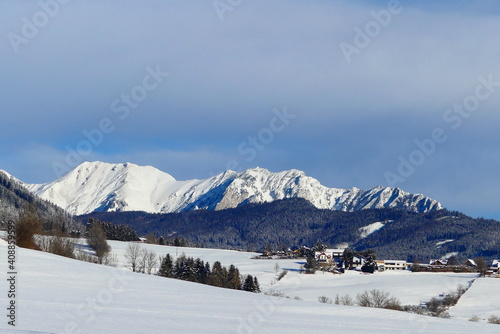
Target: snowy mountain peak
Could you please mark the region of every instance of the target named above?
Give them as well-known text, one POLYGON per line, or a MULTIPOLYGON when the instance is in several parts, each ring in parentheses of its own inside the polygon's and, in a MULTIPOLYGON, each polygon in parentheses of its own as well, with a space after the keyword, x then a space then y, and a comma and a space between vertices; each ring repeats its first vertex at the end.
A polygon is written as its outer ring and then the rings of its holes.
POLYGON ((369 208, 394 208, 422 212, 441 209, 441 203, 419 194, 410 194, 400 189, 379 186, 365 191, 356 188, 350 189, 329 188, 321 185, 319 181, 296 169, 274 173, 264 168, 258 167, 239 172, 227 171, 207 179, 199 180, 177 181, 170 175, 150 166, 139 166, 131 163, 113 164, 98 162, 86 162, 51 183, 26 185, 28 189, 39 196, 56 204, 74 214, 80 215, 96 211, 144 211, 154 213, 167 213, 202 209, 217 210, 232 208, 250 203, 261 203, 290 198, 304 198, 318 208, 348 211, 356 211, 369 208))
POLYGON ((74 214, 81 214, 96 211, 144 211, 153 212, 158 211, 153 202, 158 195, 158 189, 166 187, 170 184, 177 181, 170 175, 150 166, 142 167, 131 163, 117 164, 112 164, 100 162, 85 162, 63 176, 52 182, 45 184, 39 184, 25 185, 28 189, 41 197, 50 201, 74 214))

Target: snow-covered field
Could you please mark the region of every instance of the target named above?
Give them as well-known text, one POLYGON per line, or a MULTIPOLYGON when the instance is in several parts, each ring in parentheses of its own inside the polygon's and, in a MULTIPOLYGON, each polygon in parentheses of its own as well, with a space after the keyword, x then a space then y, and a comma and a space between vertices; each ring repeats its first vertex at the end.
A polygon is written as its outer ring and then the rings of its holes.
POLYGON ((462 297, 456 305, 450 309, 450 314, 454 317, 461 317, 469 319, 475 315, 483 320, 487 320, 491 316, 495 316, 500 317, 500 278, 483 278, 475 281, 473 285, 462 297))
POLYGON ((466 286, 468 282, 474 279, 477 275, 465 274, 421 273, 401 272, 388 272, 376 273, 372 275, 367 275, 357 272, 348 271, 345 275, 338 275, 317 273, 316 275, 300 275, 300 287, 297 288, 294 284, 290 284, 286 277, 273 287, 283 292, 287 295, 297 296, 305 300, 318 300, 318 296, 325 296, 334 299, 337 294, 340 296, 348 294, 355 299, 357 294, 374 289, 385 291, 398 298, 403 305, 417 305, 441 294, 456 290, 459 284, 466 286))
MULTIPOLYGON (((421 316, 395 311, 322 304, 315 300, 293 300, 218 288, 148 275, 132 273, 124 268, 115 268, 91 264, 36 251, 18 249, 18 271, 17 326, 11 329, 4 316, 0 326, 0 333, 104 333, 108 334, 137 333, 293 333, 431 333, 493 333, 500 329, 498 325, 470 322, 464 319, 441 319, 421 316)), ((274 276, 274 263, 279 262, 286 268, 287 261, 276 261, 248 260, 253 254, 236 252, 190 248, 182 250, 189 256, 196 256, 212 262, 219 259, 225 265, 232 263, 242 268, 242 272, 256 274, 263 279, 274 276)), ((289 275, 275 286, 290 292, 295 286, 294 294, 305 293, 304 287, 312 285, 315 277, 320 285, 325 283, 327 275, 289 275)), ((346 293, 369 277, 360 275, 332 276, 332 280, 342 282, 346 293), (350 281, 354 282, 350 289, 346 283, 350 281)), ((423 280, 416 279, 406 288, 422 290, 431 280, 422 275, 416 275, 423 280)), ((7 248, 5 242, 0 241, 0 262, 5 272, 7 248)), ((163 255, 176 249, 172 247, 142 245, 163 255), (165 248, 166 252, 160 252, 158 247, 165 248)), ((126 243, 110 242, 114 251, 122 258, 126 243)), ((386 277, 393 282, 406 276, 390 274, 370 277, 386 277)), ((0 287, 2 294, 7 291, 6 280, 1 280, 0 287)), ((444 276, 443 281, 455 284, 454 280, 444 276)), ((6 300, 2 299, 2 309, 6 309, 6 300)))
MULTIPOLYGON (((403 305, 417 305, 441 294, 456 290, 458 285, 468 286, 468 282, 476 278, 477 274, 423 273, 419 273, 387 271, 370 275, 365 275, 359 272, 350 271, 342 275, 337 275, 319 272, 315 275, 298 274, 304 260, 263 260, 251 259, 258 253, 251 253, 225 250, 176 247, 142 244, 142 248, 153 251, 158 255, 164 256, 168 253, 174 256, 184 254, 188 256, 208 261, 212 264, 216 261, 220 261, 225 266, 232 264, 239 268, 242 274, 249 274, 257 276, 263 290, 277 290, 292 298, 296 296, 308 301, 317 301, 319 296, 324 296, 334 299, 337 294, 341 296, 347 294, 354 298, 357 294, 368 290, 377 289, 389 292, 393 296, 398 297, 403 305), (288 270, 288 274, 280 281, 276 282, 277 277, 275 269, 276 263, 280 267, 279 271, 288 270)), ((117 254, 120 268, 126 265, 125 250, 128 244, 123 242, 109 241, 113 251, 117 254)))

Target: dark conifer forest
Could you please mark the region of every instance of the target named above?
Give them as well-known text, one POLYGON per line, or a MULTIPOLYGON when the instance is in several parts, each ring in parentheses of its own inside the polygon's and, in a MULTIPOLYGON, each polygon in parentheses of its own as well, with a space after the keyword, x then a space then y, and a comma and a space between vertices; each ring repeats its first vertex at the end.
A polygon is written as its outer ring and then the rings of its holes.
POLYGON ((251 204, 232 209, 217 211, 195 211, 166 214, 149 214, 142 212, 96 213, 79 217, 82 221, 87 222, 89 218, 97 218, 101 220, 130 226, 141 235, 151 233, 171 241, 175 238, 187 240, 190 246, 251 250, 258 251, 270 247, 274 249, 293 248, 304 245, 311 246, 321 242, 333 247, 347 243, 355 250, 374 249, 379 258, 427 261, 431 258, 439 258, 449 253, 458 252, 457 256, 459 260, 481 256, 490 259, 500 256, 500 222, 483 218, 475 219, 460 213, 443 210, 423 214, 390 209, 373 209, 354 212, 347 212, 317 209, 304 199, 291 199, 264 204, 251 204), (382 222, 385 226, 363 239, 359 229, 375 222, 382 222))

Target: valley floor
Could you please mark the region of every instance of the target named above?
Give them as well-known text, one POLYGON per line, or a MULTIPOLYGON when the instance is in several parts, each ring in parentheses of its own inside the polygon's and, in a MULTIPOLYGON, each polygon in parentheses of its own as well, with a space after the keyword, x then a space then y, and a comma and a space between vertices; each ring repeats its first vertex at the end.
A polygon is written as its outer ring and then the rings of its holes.
MULTIPOLYGON (((432 274, 434 279, 421 275, 386 273, 370 276, 351 274, 342 276, 324 275, 300 275, 292 272, 276 285, 272 281, 276 276, 274 268, 276 262, 284 269, 301 266, 290 261, 275 261, 251 260, 251 253, 201 249, 181 249, 189 256, 199 257, 207 261, 220 260, 224 265, 235 264, 242 272, 257 275, 265 289, 278 289, 291 294, 302 296, 303 300, 286 299, 251 293, 218 288, 154 276, 133 273, 123 268, 123 255, 127 243, 110 242, 121 263, 118 268, 102 266, 73 260, 36 251, 18 249, 18 291, 16 328, 9 327, 4 314, 0 327, 0 333, 40 334, 45 333, 202 333, 206 334, 237 333, 395 333, 493 333, 499 331, 500 326, 483 322, 475 323, 462 318, 443 319, 420 316, 403 312, 377 309, 352 307, 318 303, 316 294, 333 296, 335 286, 339 285, 339 291, 353 295, 358 291, 380 286, 385 276, 388 282, 379 289, 394 287, 391 293, 408 302, 420 300, 419 293, 426 292, 430 296, 455 288, 457 284, 469 281, 471 276, 449 276, 432 274), (401 283, 397 286, 398 281, 407 282, 406 291, 401 283)), ((472 303, 490 303, 498 295, 500 282, 492 280, 491 284, 471 294, 472 303), (485 290, 494 289, 486 300, 482 297, 485 290)), ((177 249, 172 247, 144 245, 155 250, 158 255, 175 254, 177 249)), ((6 267, 7 249, 5 242, 0 241, 1 266, 6 267)), ((7 281, 1 280, 0 290, 3 295, 7 290, 7 281)), ((464 305, 457 305, 457 312, 468 304, 464 298, 464 305)), ((2 299, 2 309, 6 310, 6 300, 2 299)))

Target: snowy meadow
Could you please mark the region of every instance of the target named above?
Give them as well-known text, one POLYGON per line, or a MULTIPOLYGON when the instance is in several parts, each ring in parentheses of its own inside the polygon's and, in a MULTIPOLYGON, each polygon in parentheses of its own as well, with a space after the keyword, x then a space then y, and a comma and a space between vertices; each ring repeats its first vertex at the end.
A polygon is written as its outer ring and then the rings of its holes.
MULTIPOLYGON (((465 295, 459 304, 451 310, 452 318, 443 319, 390 310, 319 303, 318 296, 335 297, 335 294, 354 294, 374 288, 387 291, 405 303, 416 303, 453 289, 459 284, 465 284, 476 277, 469 275, 392 273, 386 272, 367 276, 354 272, 343 275, 324 274, 306 275, 293 271, 302 265, 292 260, 256 260, 253 253, 222 250, 173 247, 141 244, 146 249, 152 250, 158 255, 184 255, 201 258, 212 263, 219 260, 225 265, 235 264, 243 274, 251 274, 258 277, 264 292, 279 290, 291 298, 273 297, 262 293, 258 294, 231 290, 144 274, 133 273, 126 267, 125 251, 128 243, 109 241, 118 261, 115 267, 87 263, 33 250, 18 249, 19 280, 18 285, 18 320, 15 329, 2 323, 0 333, 213 333, 303 333, 307 331, 318 333, 493 333, 500 327, 483 321, 500 308, 496 299, 484 297, 488 290, 499 291, 500 279, 479 279, 465 295), (483 319, 478 322, 467 321, 472 311, 483 319), (289 269, 288 274, 278 282, 276 272, 289 269)), ((1 254, 6 254, 7 244, 0 241, 1 254)))

